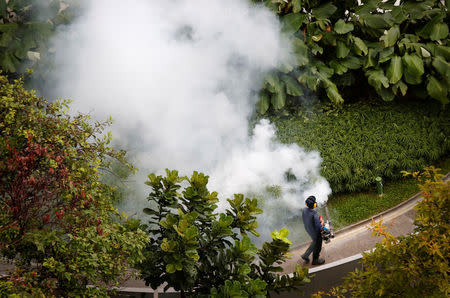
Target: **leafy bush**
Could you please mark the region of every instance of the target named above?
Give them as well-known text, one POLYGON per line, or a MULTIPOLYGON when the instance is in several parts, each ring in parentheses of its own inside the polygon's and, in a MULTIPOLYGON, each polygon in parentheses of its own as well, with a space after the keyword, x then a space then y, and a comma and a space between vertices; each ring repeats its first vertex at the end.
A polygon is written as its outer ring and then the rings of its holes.
POLYGON ((448 297, 450 293, 450 285, 448 281, 450 245, 448 238, 450 231, 450 181, 442 181, 442 175, 438 174, 434 167, 429 167, 420 176, 418 172, 411 175, 417 177, 421 183, 420 187, 424 198, 416 205, 417 215, 415 221, 416 228, 412 234, 396 238, 385 229, 381 222, 372 224, 373 235, 382 237, 382 241, 376 244, 376 248, 372 252, 364 254, 362 261, 363 269, 350 273, 341 286, 334 288, 331 292, 326 294, 335 297, 372 297, 376 296, 419 297, 448 297))
POLYGON ((280 16, 282 31, 292 42, 292 53, 293 59, 268 75, 258 103, 258 110, 261 115, 268 111, 279 110, 290 104, 298 104, 298 98, 308 89, 316 91, 321 90, 333 103, 342 103, 345 99, 365 97, 367 92, 373 90, 386 102, 408 94, 413 96, 430 97, 438 100, 444 104, 448 104, 448 93, 450 89, 449 66, 450 49, 448 45, 449 39, 448 19, 449 3, 437 0, 415 1, 400 1, 397 5, 395 0, 352 1, 282 0, 255 0, 251 2, 262 2, 280 16))
POLYGON ((106 295, 106 286, 115 285, 129 266, 142 259, 142 248, 146 245, 147 237, 132 220, 124 222, 112 205, 111 198, 112 189, 99 181, 99 168, 109 168, 111 157, 125 162, 124 152, 117 152, 108 147, 111 135, 102 133, 107 122, 90 124, 88 115, 69 116, 67 102, 49 103, 23 88, 22 79, 9 83, 6 77, 0 75, 0 254, 14 262, 16 271, 7 282, 0 286, 7 289, 9 284, 13 283, 12 292, 21 294, 28 293, 38 296, 42 292, 59 296, 77 295, 81 296, 106 295))
POLYGON ((319 105, 309 111, 299 112, 299 116, 290 118, 272 117, 272 121, 277 125, 279 138, 282 142, 289 143, 295 142, 309 150, 318 150, 323 158, 322 169, 322 174, 329 182, 334 193, 367 189, 374 184, 374 178, 379 176, 386 180, 400 177, 400 170, 416 171, 429 165, 449 152, 450 146, 450 114, 449 110, 442 110, 438 104, 409 101, 407 103, 399 102, 390 104, 386 103, 360 103, 345 105, 341 109, 325 111, 319 105))
POLYGON ((221 213, 216 213, 218 194, 207 190, 208 177, 201 173, 194 172, 191 177, 179 177, 177 171, 166 170, 166 177, 150 174, 146 183, 153 188, 149 196, 151 207, 143 210, 151 217, 148 228, 151 240, 145 251, 145 260, 139 267, 147 284, 155 288, 166 283, 166 288, 172 287, 183 295, 206 297, 266 297, 268 291, 279 291, 296 289, 306 281, 307 269, 298 266, 292 276, 277 274, 283 270, 280 264, 286 260, 291 242, 286 237, 289 233, 286 229, 272 232, 272 241, 263 243, 262 249, 258 250, 247 235, 249 233, 257 235, 256 229, 258 225, 255 215, 262 212, 257 206, 257 200, 245 198, 242 194, 236 194, 233 199, 228 199, 231 208, 221 213))

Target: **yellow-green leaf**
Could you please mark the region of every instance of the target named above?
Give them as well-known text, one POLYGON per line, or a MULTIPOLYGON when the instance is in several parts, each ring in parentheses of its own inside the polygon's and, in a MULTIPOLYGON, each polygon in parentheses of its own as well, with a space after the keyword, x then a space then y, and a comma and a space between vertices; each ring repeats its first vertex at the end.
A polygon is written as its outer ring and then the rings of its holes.
POLYGON ((391 60, 389 66, 387 70, 386 75, 389 80, 390 83, 393 84, 397 83, 401 78, 403 73, 403 69, 401 57, 397 56, 394 56, 391 60))

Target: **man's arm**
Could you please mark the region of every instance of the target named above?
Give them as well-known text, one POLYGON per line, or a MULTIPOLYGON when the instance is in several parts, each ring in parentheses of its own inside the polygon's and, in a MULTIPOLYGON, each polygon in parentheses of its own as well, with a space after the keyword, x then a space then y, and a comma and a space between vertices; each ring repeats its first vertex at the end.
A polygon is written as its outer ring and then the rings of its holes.
POLYGON ((319 218, 319 215, 315 211, 313 222, 314 220, 314 226, 315 232, 316 230, 319 234, 322 228, 322 224, 319 218))

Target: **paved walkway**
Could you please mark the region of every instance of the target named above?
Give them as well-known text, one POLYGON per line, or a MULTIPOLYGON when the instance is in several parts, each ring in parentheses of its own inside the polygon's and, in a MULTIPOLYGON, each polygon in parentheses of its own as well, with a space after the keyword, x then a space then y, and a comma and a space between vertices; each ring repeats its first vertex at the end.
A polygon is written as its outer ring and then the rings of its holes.
MULTIPOLYGON (((414 228, 414 220, 416 213, 413 208, 421 198, 418 194, 417 195, 395 207, 377 215, 371 218, 349 226, 337 231, 329 243, 323 243, 321 258, 324 258, 326 262, 325 264, 349 257, 374 248, 376 243, 381 241, 381 237, 371 237, 371 232, 368 228, 372 220, 378 221, 382 219, 384 224, 389 226, 389 231, 395 236, 405 235, 412 232, 414 228)), ((289 273, 293 272, 297 263, 311 268, 311 264, 306 265, 300 257, 306 250, 309 245, 309 242, 293 248, 291 251, 293 257, 284 264, 284 272, 289 273)))
MULTIPOLYGON (((394 236, 404 235, 412 232, 414 228, 414 224, 415 212, 414 207, 421 198, 420 195, 416 195, 408 200, 403 202, 398 205, 375 216, 344 228, 335 232, 335 237, 328 243, 324 243, 321 254, 321 257, 325 259, 326 263, 322 267, 332 262, 346 258, 374 248, 376 243, 382 239, 378 237, 371 237, 371 232, 367 228, 373 219, 378 221, 382 219, 384 224, 388 225, 392 225, 389 230, 394 236)), ((292 257, 284 263, 284 273, 292 273, 295 269, 296 263, 312 268, 311 264, 306 265, 300 257, 300 256, 306 249, 310 242, 291 248, 291 253, 292 257)), ((125 288, 129 287, 136 291, 139 287, 145 286, 143 282, 138 280, 131 280, 123 285, 125 288)), ((313 266, 319 268, 322 266, 313 266)))

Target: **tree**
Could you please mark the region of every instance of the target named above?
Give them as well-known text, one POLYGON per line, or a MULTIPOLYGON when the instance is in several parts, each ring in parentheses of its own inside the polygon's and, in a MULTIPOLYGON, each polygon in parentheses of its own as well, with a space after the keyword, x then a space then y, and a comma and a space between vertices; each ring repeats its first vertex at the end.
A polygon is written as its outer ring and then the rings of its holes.
POLYGON ((100 182, 100 168, 109 168, 112 158, 126 162, 124 152, 114 150, 108 146, 111 136, 102 132, 109 122, 90 124, 86 115, 68 116, 68 101, 50 103, 23 88, 23 79, 18 79, 10 84, 5 76, 0 76, 0 249, 1 255, 15 262, 16 271, 6 284, 12 284, 11 291, 17 293, 68 295, 105 295, 107 286, 116 284, 128 267, 142 259, 142 249, 147 240, 146 234, 138 228, 138 224, 132 220, 127 221, 118 215, 111 202, 112 188, 100 182), (98 287, 87 288, 87 284, 98 287))
POLYGON ((423 173, 405 174, 416 176, 422 183, 421 188, 424 199, 417 204, 417 215, 415 222, 416 228, 412 234, 396 238, 386 231, 381 222, 373 224, 373 235, 384 237, 373 251, 364 255, 362 261, 363 269, 351 273, 342 285, 333 289, 326 295, 345 297, 349 294, 354 297, 394 296, 401 297, 447 297, 450 292, 450 286, 448 282, 450 244, 448 237, 450 230, 450 181, 442 181, 442 177, 434 166, 426 169, 423 173))
POLYGON ((208 177, 201 173, 194 172, 191 177, 180 177, 177 171, 166 170, 166 177, 150 174, 146 183, 152 188, 149 198, 151 208, 145 208, 144 212, 150 216, 149 224, 146 229, 152 238, 144 251, 145 261, 138 265, 146 284, 156 288, 166 282, 166 288, 172 287, 183 295, 188 295, 204 297, 266 297, 269 291, 297 290, 307 279, 307 269, 298 266, 292 277, 277 274, 283 270, 279 265, 287 258, 290 242, 286 237, 289 233, 286 229, 272 232, 272 241, 263 244, 262 249, 258 250, 247 234, 259 235, 255 230, 258 226, 255 215, 262 212, 257 206, 257 200, 245 198, 242 194, 236 194, 233 199, 227 200, 231 208, 217 214, 218 193, 207 190, 208 177), (187 185, 183 190, 181 185, 187 185))

